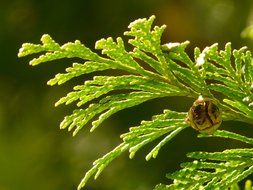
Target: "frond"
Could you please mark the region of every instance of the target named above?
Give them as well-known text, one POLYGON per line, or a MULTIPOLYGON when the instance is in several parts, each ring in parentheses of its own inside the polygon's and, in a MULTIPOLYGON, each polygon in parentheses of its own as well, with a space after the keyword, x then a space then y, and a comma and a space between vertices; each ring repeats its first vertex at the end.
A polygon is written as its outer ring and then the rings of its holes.
MULTIPOLYGON (((253 173, 253 148, 245 148, 243 149, 229 149, 222 152, 215 152, 211 153, 207 152, 194 152, 187 155, 189 158, 196 159, 192 162, 182 163, 181 165, 182 169, 166 176, 168 178, 173 180, 173 184, 167 185, 160 184, 154 189, 158 190, 181 189, 188 189, 192 190, 205 189, 228 189, 232 186, 248 176, 253 173)), ((217 130, 211 137, 218 137, 229 138, 247 143, 248 144, 253 145, 253 138, 249 138, 241 135, 226 131, 221 131, 217 130)), ((200 137, 210 137, 210 136, 201 134, 200 137)))
POLYGON ((233 120, 240 120, 239 118, 243 118, 241 120, 252 124, 253 114, 252 115, 253 107, 253 95, 252 91, 253 77, 253 69, 252 56, 250 51, 246 51, 246 47, 244 47, 239 50, 231 50, 231 44, 229 43, 225 45, 225 50, 217 51, 217 45, 215 45, 210 48, 206 48, 203 52, 205 54, 206 66, 203 65, 206 77, 210 84, 208 86, 209 89, 220 93, 224 95, 224 111, 233 112, 235 116, 233 120), (241 116, 237 117, 239 113, 241 116))
POLYGON ((185 122, 186 113, 180 113, 168 110, 165 110, 163 114, 153 116, 152 121, 142 121, 140 126, 132 127, 128 133, 121 135, 123 142, 113 150, 97 160, 93 164, 93 166, 86 174, 79 185, 78 189, 81 189, 86 184, 90 177, 94 176, 95 180, 99 176, 103 169, 112 161, 119 156, 124 152, 128 150, 130 154, 129 157, 132 159, 138 150, 147 144, 155 140, 155 139, 162 138, 162 140, 147 154, 146 159, 147 160, 151 159, 156 157, 160 149, 163 145, 171 140, 184 129, 188 126, 185 122))
POLYGON ((58 101, 55 105, 76 103, 78 107, 85 106, 85 109, 75 109, 71 115, 66 116, 60 126, 61 128, 75 129, 73 133, 75 135, 82 127, 96 116, 100 116, 98 120, 93 121, 92 131, 101 124, 104 120, 120 110, 137 105, 149 100, 156 98, 170 96, 182 96, 190 93, 186 90, 179 87, 173 83, 167 74, 173 76, 167 64, 160 45, 160 38, 165 27, 156 27, 152 31, 151 26, 155 17, 152 17, 148 20, 144 19, 136 21, 130 24, 130 31, 124 34, 134 37, 136 39, 130 39, 129 43, 135 46, 132 52, 126 52, 123 40, 118 37, 115 43, 112 38, 102 39, 96 43, 96 49, 101 49, 105 58, 93 52, 78 41, 72 43, 68 43, 61 46, 54 41, 49 35, 43 35, 41 39, 42 45, 36 45, 27 43, 22 46, 18 55, 21 57, 36 53, 44 53, 44 54, 30 61, 30 65, 37 65, 41 63, 64 58, 80 58, 84 60, 84 63, 74 63, 73 66, 66 69, 66 73, 57 74, 54 78, 48 81, 48 85, 62 84, 75 77, 97 71, 101 71, 109 69, 125 70, 128 74, 121 76, 95 76, 93 80, 87 81, 82 85, 75 86, 72 91, 58 101), (137 62, 137 58, 155 69, 154 71, 147 70, 137 62), (110 93, 114 94, 108 95, 110 93))

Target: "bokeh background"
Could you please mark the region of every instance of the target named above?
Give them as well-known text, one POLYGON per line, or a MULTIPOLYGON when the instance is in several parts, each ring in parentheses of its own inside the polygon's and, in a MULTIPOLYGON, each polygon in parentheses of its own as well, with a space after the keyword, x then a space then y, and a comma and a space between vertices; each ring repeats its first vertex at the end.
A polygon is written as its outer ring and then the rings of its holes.
MULTIPOLYGON (((93 161, 112 149, 120 142, 119 134, 129 131, 128 127, 136 125, 143 119, 149 120, 153 114, 160 114, 164 108, 180 111, 187 111, 193 100, 175 97, 152 101, 120 112, 109 119, 97 130, 93 133, 89 133, 89 125, 74 138, 65 130, 59 130, 59 124, 65 114, 71 113, 72 106, 54 108, 54 103, 75 85, 70 82, 60 87, 49 87, 45 83, 58 72, 62 72, 71 63, 65 60, 44 64, 34 68, 28 65, 29 58, 17 59, 17 53, 22 43, 28 42, 38 43, 42 34, 49 33, 57 42, 62 43, 79 39, 90 48, 94 48, 94 43, 101 38, 110 36, 114 37, 121 36, 130 22, 136 19, 156 15, 155 25, 167 24, 167 28, 163 37, 163 43, 190 41, 189 54, 195 46, 203 47, 219 42, 221 49, 226 42, 232 42, 234 49, 245 45, 252 49, 252 41, 240 37, 241 31, 253 21, 253 0, 195 0, 187 1, 179 0, 175 1, 169 0, 105 0, 75 0, 71 1, 63 0, 59 1, 45 0, 14 0, 10 1, 0 0, 0 6, 0 190, 70 190, 75 189, 87 170, 91 167, 93 161)), ((213 151, 245 146, 234 141, 215 139, 196 139, 196 132, 189 128, 162 149, 157 159, 146 162, 144 157, 155 144, 150 144, 139 152, 133 160, 128 159, 128 154, 124 154, 110 165, 95 182, 92 178, 87 185, 86 189, 93 190, 149 190, 159 183, 169 183, 164 174, 179 169, 179 163, 186 160, 185 154, 190 151, 204 150, 213 151)), ((224 122, 223 128, 253 137, 252 127, 243 123, 229 122, 224 122)), ((78 82, 82 83, 85 78, 80 78, 78 82)))

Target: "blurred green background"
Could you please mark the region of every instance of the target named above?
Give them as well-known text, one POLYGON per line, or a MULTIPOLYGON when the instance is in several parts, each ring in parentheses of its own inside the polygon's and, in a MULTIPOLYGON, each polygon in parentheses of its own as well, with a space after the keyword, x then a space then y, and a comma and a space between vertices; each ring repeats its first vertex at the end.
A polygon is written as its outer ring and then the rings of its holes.
MULTIPOLYGON (((62 43, 79 39, 90 48, 94 48, 94 43, 101 38, 110 36, 114 37, 121 36, 130 22, 136 19, 156 15, 155 25, 167 24, 167 28, 163 38, 163 43, 172 42, 192 41, 189 48, 190 55, 195 46, 203 47, 219 42, 221 49, 227 41, 231 41, 234 49, 246 45, 252 50, 252 42, 240 38, 241 31, 253 21, 253 0, 194 0, 190 1, 176 0, 130 0, 126 1, 114 0, 80 0, 70 1, 64 0, 58 1, 46 0, 42 1, 34 0, 14 0, 10 1, 0 0, 0 150, 0 190, 71 190, 76 188, 80 180, 91 166, 93 161, 112 149, 120 142, 119 134, 128 131, 128 127, 136 125, 143 119, 149 120, 153 114, 160 114, 164 108, 180 111, 187 111, 193 100, 175 97, 152 101, 136 107, 122 111, 106 121, 98 130, 90 135, 88 126, 74 138, 65 130, 59 130, 59 124, 65 114, 71 113, 73 106, 54 108, 54 102, 74 86, 71 82, 61 87, 50 87, 46 85, 46 81, 72 63, 65 60, 49 63, 33 68, 28 65, 29 58, 17 59, 17 53, 22 43, 29 42, 38 43, 42 34, 49 33, 57 42, 62 43)), ((96 181, 90 180, 86 188, 90 190, 145 190, 152 189, 158 183, 170 183, 165 177, 166 172, 170 172, 179 168, 179 163, 186 160, 185 156, 186 152, 201 150, 218 151, 226 148, 246 146, 237 142, 217 139, 196 139, 196 132, 189 128, 162 149, 157 159, 146 162, 144 158, 154 144, 149 145, 138 153, 132 161, 126 153, 109 166, 96 181)), ((253 136, 251 127, 242 123, 226 122, 221 127, 249 136, 253 136)), ((77 82, 82 83, 85 78, 81 77, 77 82)))

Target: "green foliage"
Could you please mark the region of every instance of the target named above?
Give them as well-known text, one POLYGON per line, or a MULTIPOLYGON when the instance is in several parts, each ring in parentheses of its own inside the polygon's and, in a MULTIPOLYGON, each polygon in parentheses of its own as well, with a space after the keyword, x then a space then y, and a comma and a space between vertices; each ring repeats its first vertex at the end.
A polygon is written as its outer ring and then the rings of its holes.
MULTIPOLYGON (((30 65, 37 65, 41 63, 66 58, 81 58, 85 63, 75 63, 63 73, 58 74, 47 83, 51 85, 60 85, 76 77, 90 73, 111 69, 123 71, 123 75, 107 76, 96 76, 91 80, 85 81, 83 85, 75 85, 72 91, 58 101, 55 105, 76 103, 77 107, 72 114, 66 116, 60 125, 61 129, 73 130, 73 136, 89 122, 92 121, 91 132, 98 127, 102 122, 115 113, 121 110, 138 105, 144 102, 157 98, 172 96, 182 96, 196 99, 200 95, 211 98, 216 100, 222 112, 223 121, 236 120, 253 124, 253 67, 251 53, 244 47, 238 50, 232 50, 230 42, 226 45, 224 50, 218 50, 218 44, 207 47, 202 51, 196 47, 194 51, 194 60, 184 51, 190 42, 161 44, 161 37, 165 26, 151 28, 155 17, 151 15, 150 19, 138 19, 129 25, 129 31, 123 33, 131 38, 127 42, 133 47, 127 52, 122 38, 117 38, 115 42, 112 38, 102 39, 96 43, 95 48, 102 51, 102 55, 93 52, 79 41, 72 43, 67 43, 61 46, 48 35, 43 35, 41 39, 42 44, 24 43, 19 52, 18 57, 41 53, 42 55, 30 61, 30 65), (218 93, 222 98, 213 95, 218 93)), ((236 149, 232 150, 226 150, 220 153, 192 153, 187 156, 198 160, 191 163, 183 164, 184 169, 167 176, 175 180, 171 186, 160 185, 156 188, 168 189, 176 187, 185 189, 189 187, 198 189, 199 187, 206 186, 211 188, 221 186, 225 188, 238 182, 253 172, 251 159, 253 155, 252 149, 236 149), (213 159, 217 162, 209 162, 213 159)), ((136 152, 145 145, 158 138, 162 140, 146 155, 146 160, 156 157, 161 147, 188 126, 185 120, 187 112, 178 112, 170 110, 165 110, 162 114, 154 116, 151 121, 142 121, 139 126, 131 127, 128 133, 121 135, 122 143, 110 152, 94 162, 92 168, 88 171, 78 187, 79 190, 84 186, 90 177, 94 175, 96 179, 106 166, 113 160, 124 152, 129 151, 129 157, 133 158, 136 152)), ((218 130, 214 135, 220 137, 236 139, 251 144, 253 140, 236 134, 218 130)))
MULTIPOLYGON (((171 174, 168 174, 167 177, 174 180, 174 183, 170 185, 157 185, 156 190, 183 189, 228 189, 235 184, 245 178, 249 175, 253 173, 253 148, 245 148, 243 149, 229 149, 222 152, 214 152, 210 153, 206 152, 193 152, 186 155, 190 158, 196 159, 192 162, 184 163, 181 164, 182 169, 171 174)), ((221 131, 217 130, 211 137, 218 137, 229 138, 247 143, 253 146, 253 138, 249 138, 233 133, 225 131, 221 131)), ((211 136, 201 134, 200 137, 209 137, 211 136)))

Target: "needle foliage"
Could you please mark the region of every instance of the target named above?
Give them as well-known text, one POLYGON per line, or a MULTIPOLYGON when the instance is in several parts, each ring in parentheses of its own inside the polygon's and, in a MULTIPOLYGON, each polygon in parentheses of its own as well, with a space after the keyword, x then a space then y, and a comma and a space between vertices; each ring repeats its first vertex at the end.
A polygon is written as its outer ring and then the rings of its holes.
MULTIPOLYGON (((181 96, 196 99, 200 95, 216 100, 221 111, 223 121, 234 120, 253 124, 253 68, 251 52, 245 47, 233 51, 229 42, 219 51, 218 44, 214 44, 201 51, 197 46, 194 50, 194 58, 192 59, 185 50, 189 43, 188 41, 181 43, 169 43, 161 45, 161 37, 166 25, 152 27, 155 17, 151 15, 150 19, 139 19, 129 24, 129 30, 123 34, 128 37, 128 42, 131 46, 131 50, 126 50, 124 41, 120 37, 115 40, 111 38, 103 39, 96 42, 95 49, 101 50, 101 54, 96 53, 77 40, 60 45, 46 34, 41 37, 41 44, 24 43, 17 56, 22 57, 33 54, 40 55, 29 62, 33 66, 50 61, 68 58, 78 58, 82 61, 67 68, 65 73, 57 73, 55 77, 48 81, 48 85, 61 85, 70 80, 79 76, 99 71, 111 70, 120 71, 118 75, 104 75, 94 76, 92 80, 87 80, 81 85, 74 86, 72 91, 58 101, 55 105, 76 103, 76 107, 70 115, 65 116, 60 125, 60 129, 67 129, 75 135, 89 122, 93 123, 90 132, 102 125, 103 121, 119 111, 153 99, 172 96, 181 96)), ((194 158, 193 162, 182 164, 183 169, 167 175, 168 178, 173 179, 173 183, 169 185, 157 185, 154 189, 210 189, 235 187, 235 184, 253 173, 253 148, 245 149, 229 149, 222 152, 199 152, 189 153, 187 157, 194 158)), ((122 143, 105 155, 94 162, 92 167, 85 175, 77 189, 83 188, 92 175, 96 179, 109 163, 126 151, 130 152, 128 157, 133 158, 137 151, 147 144, 159 138, 161 141, 147 154, 146 159, 156 158, 162 146, 172 140, 175 136, 180 134, 188 125, 185 121, 188 109, 183 112, 178 112, 171 110, 164 110, 161 114, 153 116, 150 121, 142 121, 139 126, 130 127, 128 133, 121 135, 122 143)), ((216 131, 213 136, 223 138, 232 138, 253 145, 253 139, 225 131, 216 131)), ((211 137, 205 134, 200 137, 211 137)))

